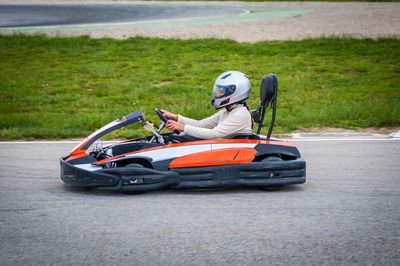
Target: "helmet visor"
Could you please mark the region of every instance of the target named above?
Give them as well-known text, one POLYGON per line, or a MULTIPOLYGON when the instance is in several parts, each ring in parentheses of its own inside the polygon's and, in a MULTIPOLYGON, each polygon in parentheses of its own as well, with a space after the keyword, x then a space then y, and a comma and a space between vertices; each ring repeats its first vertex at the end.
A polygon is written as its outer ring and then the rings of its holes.
POLYGON ((214 84, 212 96, 213 99, 217 99, 231 95, 236 90, 236 86, 235 85, 231 85, 223 86, 214 84))

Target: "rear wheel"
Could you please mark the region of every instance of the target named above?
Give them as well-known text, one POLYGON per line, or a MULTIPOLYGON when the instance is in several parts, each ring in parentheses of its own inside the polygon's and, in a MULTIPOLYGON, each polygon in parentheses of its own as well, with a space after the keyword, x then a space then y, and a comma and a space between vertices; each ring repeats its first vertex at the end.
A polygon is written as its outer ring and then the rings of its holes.
POLYGON ((269 186, 262 186, 261 189, 265 191, 276 191, 280 190, 285 186, 281 185, 273 185, 269 186))
POLYGON ((267 157, 266 157, 261 160, 261 162, 266 162, 279 161, 283 161, 279 155, 271 155, 267 157))
MULTIPOLYGON (((278 155, 272 155, 262 159, 261 162, 276 162, 283 161, 281 157, 278 155)), ((271 185, 267 186, 262 186, 261 189, 267 191, 275 191, 279 190, 283 188, 283 185, 271 185)), ((273 175, 273 173, 270 174, 273 175)))

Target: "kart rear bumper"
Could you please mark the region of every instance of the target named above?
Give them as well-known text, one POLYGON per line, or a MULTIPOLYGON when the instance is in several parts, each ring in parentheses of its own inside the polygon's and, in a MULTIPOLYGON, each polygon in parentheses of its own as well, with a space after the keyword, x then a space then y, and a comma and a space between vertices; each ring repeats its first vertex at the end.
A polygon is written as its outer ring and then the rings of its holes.
POLYGON ((160 171, 148 168, 134 167, 107 168, 91 171, 80 168, 62 159, 60 160, 61 168, 61 178, 67 186, 74 187, 90 187, 105 190, 140 191, 148 191, 171 187, 179 189, 200 188, 236 187, 245 186, 269 186, 304 183, 306 180, 306 168, 304 159, 299 158, 295 160, 264 162, 257 162, 219 166, 196 167, 190 168, 175 168, 169 171, 160 171))

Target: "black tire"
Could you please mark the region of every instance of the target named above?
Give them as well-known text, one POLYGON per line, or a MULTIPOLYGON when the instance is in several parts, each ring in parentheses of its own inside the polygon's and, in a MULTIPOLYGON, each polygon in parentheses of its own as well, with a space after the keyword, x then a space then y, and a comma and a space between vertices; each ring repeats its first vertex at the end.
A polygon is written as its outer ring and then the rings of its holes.
MULTIPOLYGON (((277 155, 272 155, 267 157, 266 157, 261 160, 263 162, 271 162, 284 161, 277 155)), ((277 191, 283 188, 283 185, 271 185, 269 186, 262 186, 261 189, 267 191, 277 191)))
MULTIPOLYGON (((143 183, 144 181, 144 179, 139 177, 137 178, 132 178, 130 182, 133 184, 136 183, 143 183)), ((138 163, 130 163, 124 166, 127 167, 135 167, 144 168, 144 166, 138 163)))
POLYGON ((273 185, 269 186, 264 186, 260 187, 262 190, 272 192, 272 191, 276 191, 280 190, 285 186, 281 185, 273 185))
POLYGON ((279 161, 284 161, 277 155, 273 155, 266 157, 261 160, 262 162, 266 162, 279 161))
POLYGON ((143 168, 145 167, 141 164, 137 163, 130 163, 124 166, 125 167, 139 167, 143 168))

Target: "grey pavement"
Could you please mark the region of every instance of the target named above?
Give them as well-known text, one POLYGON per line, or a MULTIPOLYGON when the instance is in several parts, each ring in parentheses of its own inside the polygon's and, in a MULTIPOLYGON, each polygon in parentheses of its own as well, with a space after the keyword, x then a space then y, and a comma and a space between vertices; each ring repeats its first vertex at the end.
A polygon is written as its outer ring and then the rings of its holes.
POLYGON ((162 5, 123 5, 119 4, 111 5, 56 5, 0 5, 0 27, 50 26, 90 24, 121 23, 130 23, 148 21, 160 21, 174 19, 208 18, 233 15, 241 15, 246 13, 246 10, 231 8, 219 8, 208 6, 162 5))
POLYGON ((400 265, 400 140, 332 140, 328 139, 319 141, 307 140, 294 141, 307 162, 308 183, 286 187, 278 191, 264 191, 254 188, 215 190, 166 190, 136 195, 113 192, 90 191, 65 188, 59 177, 59 157, 67 153, 77 143, 0 143, 0 265, 318 265, 400 265))

